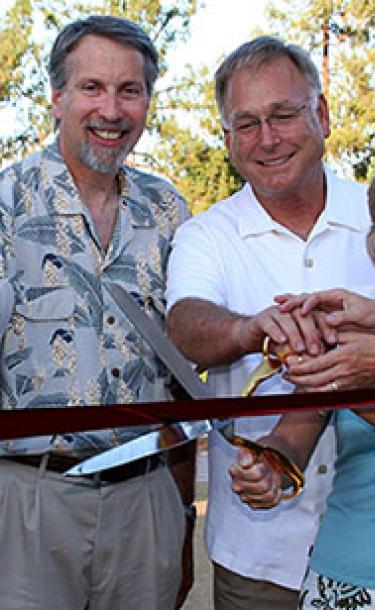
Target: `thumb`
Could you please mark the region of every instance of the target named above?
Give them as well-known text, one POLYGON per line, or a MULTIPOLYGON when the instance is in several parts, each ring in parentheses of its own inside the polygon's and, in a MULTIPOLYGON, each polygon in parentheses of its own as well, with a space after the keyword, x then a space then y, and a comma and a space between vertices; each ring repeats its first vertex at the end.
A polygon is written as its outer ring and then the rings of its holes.
POLYGON ((256 459, 253 453, 253 452, 248 449, 244 448, 240 448, 238 452, 237 457, 237 462, 240 467, 245 469, 250 467, 255 463, 256 459))

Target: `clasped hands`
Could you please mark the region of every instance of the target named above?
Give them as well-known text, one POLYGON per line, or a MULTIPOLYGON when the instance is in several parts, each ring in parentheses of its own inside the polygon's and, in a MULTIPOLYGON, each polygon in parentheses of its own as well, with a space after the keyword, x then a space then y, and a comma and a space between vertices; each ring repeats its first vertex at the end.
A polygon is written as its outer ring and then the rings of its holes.
MULTIPOLYGON (((278 306, 269 308, 258 314, 256 321, 259 327, 276 345, 283 344, 284 348, 289 354, 285 359, 285 370, 283 374, 286 379, 296 385, 296 391, 307 392, 373 386, 375 377, 375 301, 342 289, 335 289, 309 294, 293 295, 287 294, 274 297, 278 306)), ((256 458, 248 451, 240 448, 236 463, 229 470, 232 481, 232 488, 242 501, 255 509, 270 508, 279 504, 282 494, 282 477, 264 457, 256 458)), ((266 437, 257 441, 272 447, 272 433, 266 437)))

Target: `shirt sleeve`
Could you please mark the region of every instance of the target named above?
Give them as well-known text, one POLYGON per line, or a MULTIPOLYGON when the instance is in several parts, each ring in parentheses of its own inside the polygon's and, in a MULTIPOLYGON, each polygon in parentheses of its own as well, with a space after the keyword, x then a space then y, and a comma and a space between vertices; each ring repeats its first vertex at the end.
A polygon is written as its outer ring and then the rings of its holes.
POLYGON ((192 218, 181 226, 176 232, 172 245, 172 249, 169 259, 167 271, 167 287, 166 291, 167 311, 178 301, 184 298, 199 298, 213 302, 219 305, 225 305, 227 301, 221 256, 217 243, 215 232, 212 228, 206 226, 196 219, 192 218))
POLYGON ((7 279, 0 280, 0 336, 3 335, 7 326, 10 321, 14 304, 14 296, 13 289, 10 283, 7 279))
POLYGON ((14 291, 10 279, 12 275, 15 261, 14 252, 12 241, 12 220, 13 198, 13 181, 11 178, 5 179, 3 173, 0 178, 0 337, 4 334, 5 330, 11 319, 14 303, 14 291), (7 202, 11 202, 11 205, 7 206, 7 202))

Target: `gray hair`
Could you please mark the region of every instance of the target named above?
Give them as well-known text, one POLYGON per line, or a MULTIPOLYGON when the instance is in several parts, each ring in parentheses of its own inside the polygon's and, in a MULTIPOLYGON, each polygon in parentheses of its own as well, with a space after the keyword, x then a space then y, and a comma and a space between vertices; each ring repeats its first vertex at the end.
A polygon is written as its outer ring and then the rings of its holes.
POLYGON ((313 92, 320 94, 322 90, 319 74, 317 69, 307 52, 299 46, 291 44, 286 44, 278 38, 267 36, 261 36, 243 44, 233 51, 220 65, 215 74, 215 94, 218 107, 224 127, 226 127, 226 119, 224 109, 226 95, 228 83, 233 74, 245 66, 252 70, 257 70, 262 64, 269 63, 281 57, 287 57, 293 62, 313 92))
POLYGON ((158 54, 151 40, 144 30, 137 24, 127 19, 105 15, 92 15, 85 19, 75 21, 67 25, 58 35, 52 49, 48 69, 52 90, 62 91, 68 79, 66 61, 67 57, 74 49, 82 38, 88 35, 96 35, 103 36, 123 44, 132 46, 142 54, 144 59, 144 73, 148 97, 151 97, 154 84, 159 72, 158 63, 158 54))

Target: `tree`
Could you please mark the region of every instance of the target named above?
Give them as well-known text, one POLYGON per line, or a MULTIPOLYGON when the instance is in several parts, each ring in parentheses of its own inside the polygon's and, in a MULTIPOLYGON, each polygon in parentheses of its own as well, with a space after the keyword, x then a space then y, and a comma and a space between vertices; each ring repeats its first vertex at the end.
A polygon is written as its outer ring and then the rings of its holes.
MULTIPOLYGON (((0 47, 1 69, 0 108, 10 104, 17 108, 20 119, 16 133, 2 140, 1 147, 2 159, 12 159, 16 156, 27 154, 42 141, 52 128, 51 113, 48 90, 48 77, 46 71, 47 58, 51 44, 58 30, 72 19, 93 14, 109 14, 126 17, 140 22, 149 33, 158 49, 161 60, 161 72, 166 71, 166 57, 168 49, 181 40, 185 40, 189 33, 189 19, 196 12, 197 0, 177 0, 168 4, 168 0, 113 0, 78 2, 71 1, 68 7, 64 0, 12 0, 11 6, 7 11, 0 27, 0 47), (37 38, 43 37, 43 44, 38 43, 37 38)), ((150 115, 152 123, 157 121, 155 101, 150 115)))
POLYGON ((6 14, 0 30, 0 107, 11 105, 19 109, 27 107, 29 103, 34 105, 33 118, 33 124, 29 123, 18 130, 15 136, 6 137, 2 143, 1 153, 3 158, 11 157, 25 148, 30 148, 35 141, 37 131, 40 126, 39 100, 44 88, 44 78, 41 62, 40 46, 33 40, 34 16, 34 10, 31 0, 16 0, 6 14))
POLYGON ((224 145, 220 120, 214 99, 213 84, 207 68, 203 68, 195 74, 191 66, 187 66, 184 77, 171 83, 166 89, 160 92, 158 100, 159 104, 158 110, 159 120, 154 126, 158 137, 153 152, 148 158, 148 162, 157 171, 170 179, 187 200, 194 214, 208 208, 212 203, 228 196, 237 190, 242 185, 243 181, 229 161, 224 145))
POLYGON ((375 114, 374 81, 375 53, 374 44, 375 0, 313 0, 307 1, 279 0, 276 7, 271 3, 268 9, 268 14, 271 30, 284 39, 287 31, 289 41, 300 43, 317 57, 321 56, 321 69, 324 89, 329 101, 332 123, 332 133, 327 143, 327 157, 353 168, 355 179, 368 180, 375 171, 374 153, 375 149, 375 114))

